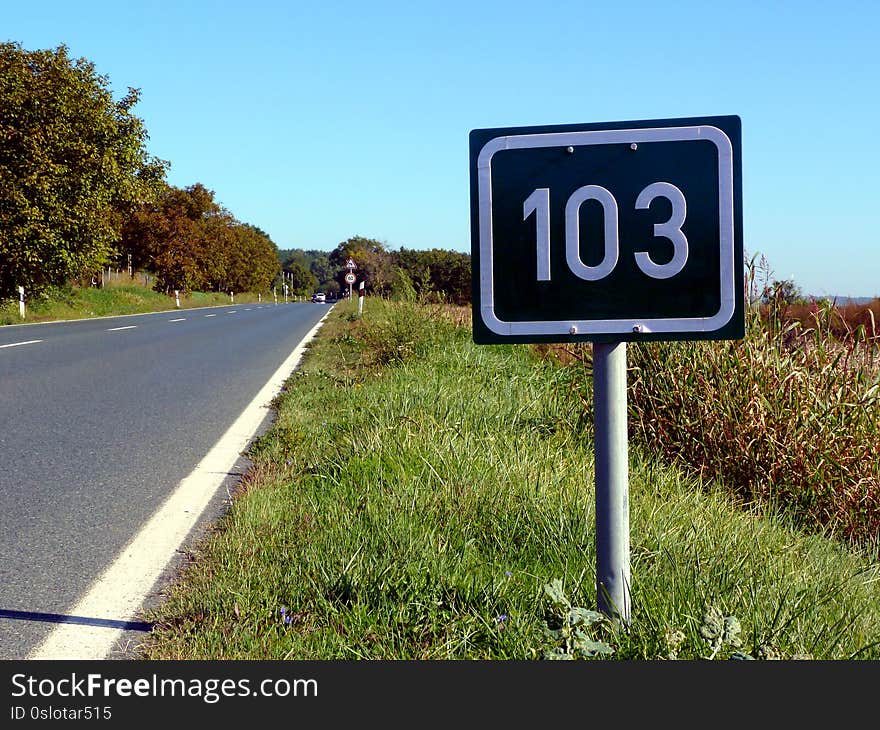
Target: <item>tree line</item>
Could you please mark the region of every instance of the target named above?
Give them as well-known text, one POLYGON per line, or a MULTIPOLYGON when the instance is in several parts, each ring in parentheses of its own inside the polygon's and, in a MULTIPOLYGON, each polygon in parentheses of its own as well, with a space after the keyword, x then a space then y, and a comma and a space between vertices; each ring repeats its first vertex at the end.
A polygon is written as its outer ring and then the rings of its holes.
POLYGON ((299 249, 280 251, 269 235, 256 226, 238 220, 214 199, 214 193, 199 182, 183 189, 169 184, 165 179, 170 163, 146 152, 148 134, 143 120, 133 113, 141 92, 131 87, 119 101, 114 100, 108 77, 98 73, 91 60, 71 57, 65 44, 49 50, 28 51, 15 42, 0 43, 0 300, 18 297, 18 286, 24 286, 31 297, 56 286, 88 281, 105 266, 153 273, 155 290, 253 292, 286 283, 292 293, 306 294, 319 289, 341 296, 348 292, 346 260, 356 261, 356 274, 373 295, 437 299, 463 304, 470 300, 470 255, 437 249, 390 251, 385 243, 355 235, 328 252, 299 249))
POLYGON ((350 258, 355 264, 354 272, 358 284, 363 280, 369 295, 427 301, 440 301, 461 305, 469 304, 471 295, 471 259, 469 254, 437 248, 426 250, 406 249, 390 250, 385 242, 361 236, 354 236, 340 243, 330 252, 295 249, 280 252, 283 270, 295 293, 305 293, 320 290, 336 296, 346 296, 350 288, 344 278, 349 270, 346 265, 350 258))

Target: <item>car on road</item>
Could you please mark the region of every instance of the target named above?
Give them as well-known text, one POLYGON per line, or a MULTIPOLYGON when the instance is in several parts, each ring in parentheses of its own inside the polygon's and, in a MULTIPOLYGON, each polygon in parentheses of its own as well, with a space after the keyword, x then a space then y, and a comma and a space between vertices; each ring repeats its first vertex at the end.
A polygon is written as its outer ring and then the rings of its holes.
POLYGON ((317 292, 312 296, 312 301, 318 303, 326 303, 326 297, 323 292, 317 292))

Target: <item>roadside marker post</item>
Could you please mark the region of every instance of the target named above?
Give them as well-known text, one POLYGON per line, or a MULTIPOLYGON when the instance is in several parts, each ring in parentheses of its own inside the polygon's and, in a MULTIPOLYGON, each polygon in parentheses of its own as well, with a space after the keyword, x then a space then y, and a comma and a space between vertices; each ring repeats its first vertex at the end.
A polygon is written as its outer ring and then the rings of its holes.
POLYGON ((23 286, 18 286, 19 298, 19 306, 20 316, 23 320, 25 317, 25 291, 23 286))
POLYGON ((737 115, 472 130, 470 136, 470 178, 473 341, 477 344, 592 342, 593 357, 596 577, 597 607, 606 615, 629 625, 631 617, 631 589, 626 371, 628 341, 741 339, 745 334, 742 223, 741 120, 737 115))
POLYGON ((359 285, 358 313, 360 316, 362 313, 365 294, 365 282, 366 281, 362 280, 359 285))

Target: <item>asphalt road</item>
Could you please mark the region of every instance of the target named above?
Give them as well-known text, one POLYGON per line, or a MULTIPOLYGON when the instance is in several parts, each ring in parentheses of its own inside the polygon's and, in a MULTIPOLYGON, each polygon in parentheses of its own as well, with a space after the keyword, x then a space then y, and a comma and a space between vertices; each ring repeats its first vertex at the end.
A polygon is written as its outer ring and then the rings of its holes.
POLYGON ((65 614, 165 499, 213 446, 305 336, 328 311, 328 304, 288 303, 190 309, 154 314, 18 326, 0 327, 0 575, 0 659, 21 659, 51 631, 54 619, 65 614))

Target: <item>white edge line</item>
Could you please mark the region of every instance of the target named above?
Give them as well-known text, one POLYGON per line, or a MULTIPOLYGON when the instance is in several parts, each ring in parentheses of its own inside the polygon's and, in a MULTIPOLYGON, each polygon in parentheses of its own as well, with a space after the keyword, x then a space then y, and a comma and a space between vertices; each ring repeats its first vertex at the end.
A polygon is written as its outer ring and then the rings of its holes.
MULTIPOLYGON (((329 314, 330 310, 310 330, 216 444, 159 508, 141 530, 91 586, 80 601, 67 611, 69 615, 125 621, 133 620, 150 592, 259 428, 272 401, 299 363, 307 347, 329 314)), ((118 629, 67 624, 60 624, 52 630, 45 640, 28 655, 29 660, 73 659, 78 660, 104 660, 123 631, 118 629)))
POLYGON ((126 330, 130 329, 137 328, 137 325, 127 325, 129 326, 125 326, 113 328, 110 328, 106 331, 117 331, 126 330))
POLYGON ((0 349, 7 348, 15 347, 25 345, 39 343, 44 340, 39 339, 35 340, 24 341, 0 345, 0 349))

